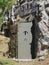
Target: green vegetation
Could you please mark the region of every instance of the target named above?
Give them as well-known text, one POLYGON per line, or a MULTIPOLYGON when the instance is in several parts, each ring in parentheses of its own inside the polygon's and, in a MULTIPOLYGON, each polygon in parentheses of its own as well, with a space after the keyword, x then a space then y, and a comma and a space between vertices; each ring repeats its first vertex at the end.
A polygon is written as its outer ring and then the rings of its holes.
POLYGON ((18 63, 17 62, 12 60, 13 59, 9 59, 2 56, 0 56, 0 65, 18 65, 18 63))
POLYGON ((9 10, 15 2, 17 0, 0 0, 0 9, 2 9, 2 12, 0 14, 0 27, 3 19, 3 18, 5 11, 9 10))

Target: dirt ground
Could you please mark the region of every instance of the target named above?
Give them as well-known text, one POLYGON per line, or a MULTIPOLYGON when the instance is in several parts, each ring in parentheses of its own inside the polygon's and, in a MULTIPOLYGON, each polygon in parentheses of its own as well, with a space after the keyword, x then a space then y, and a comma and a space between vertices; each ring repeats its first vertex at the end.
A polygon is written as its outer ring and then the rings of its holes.
POLYGON ((0 52, 6 52, 8 49, 8 43, 10 39, 1 35, 0 36, 0 52))
MULTIPOLYGON (((9 59, 4 57, 4 58, 2 52, 6 52, 8 50, 8 44, 7 43, 8 43, 8 41, 11 39, 4 37, 4 36, 0 35, 0 60, 3 63, 2 65, 49 65, 49 55, 46 57, 44 61, 39 61, 38 58, 37 59, 34 59, 32 61, 29 61, 29 62, 19 62, 19 61, 13 61, 12 59, 9 59), (9 62, 9 64, 7 64, 7 62, 9 62), (10 61, 7 61, 7 60, 10 60, 10 61), (6 63, 6 64, 5 63, 6 63)), ((1 64, 0 65, 1 65, 1 64)))

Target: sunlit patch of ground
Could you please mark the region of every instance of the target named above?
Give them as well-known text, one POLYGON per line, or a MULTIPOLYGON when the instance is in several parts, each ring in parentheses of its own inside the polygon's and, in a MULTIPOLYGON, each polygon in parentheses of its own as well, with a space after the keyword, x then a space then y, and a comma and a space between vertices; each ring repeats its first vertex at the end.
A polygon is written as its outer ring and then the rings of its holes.
POLYGON ((10 39, 1 35, 0 36, 0 52, 6 52, 8 49, 8 43, 10 40, 10 39))

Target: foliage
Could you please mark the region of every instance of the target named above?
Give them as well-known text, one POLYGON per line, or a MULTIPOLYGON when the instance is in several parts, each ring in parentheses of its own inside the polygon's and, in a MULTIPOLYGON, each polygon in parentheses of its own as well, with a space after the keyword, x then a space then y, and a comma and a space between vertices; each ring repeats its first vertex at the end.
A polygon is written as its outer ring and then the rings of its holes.
POLYGON ((19 64, 11 59, 9 59, 0 55, 0 65, 17 65, 19 64))
POLYGON ((5 12, 10 9, 15 2, 17 0, 0 0, 0 8, 2 8, 2 13, 0 13, 0 26, 1 26, 4 15, 5 12))

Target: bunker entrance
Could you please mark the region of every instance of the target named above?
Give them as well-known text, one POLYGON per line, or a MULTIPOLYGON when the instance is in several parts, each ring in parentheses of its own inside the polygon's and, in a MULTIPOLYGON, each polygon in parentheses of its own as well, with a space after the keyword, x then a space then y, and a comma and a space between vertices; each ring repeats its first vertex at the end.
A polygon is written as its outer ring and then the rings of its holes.
POLYGON ((38 43, 37 44, 38 40, 37 38, 36 35, 37 37, 36 32, 36 24, 34 19, 32 22, 23 22, 13 25, 10 26, 11 38, 10 36, 9 49, 10 54, 12 57, 16 57, 18 59, 35 59, 37 55, 37 51, 38 43))
POLYGON ((11 30, 11 33, 12 33, 11 35, 12 35, 10 38, 12 39, 10 39, 9 48, 12 57, 16 57, 17 59, 35 59, 37 55, 37 40, 36 40, 36 34, 35 33, 36 33, 35 21, 33 20, 33 22, 26 22, 26 23, 24 22, 24 23, 20 23, 17 25, 17 31, 15 26, 12 28, 13 29, 13 31, 11 30), (13 32, 14 30, 15 29, 16 32, 13 32), (14 35, 13 33, 15 33, 14 35), (15 27, 15 28, 14 28, 15 27), (14 29, 13 29, 14 28, 14 29), (13 32, 13 33, 12 32, 13 32))

